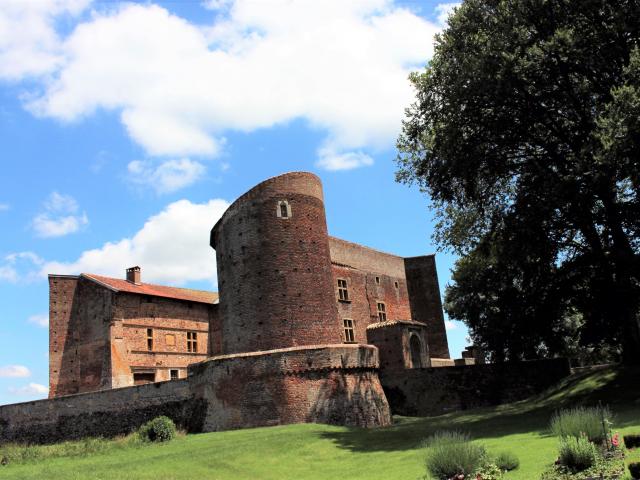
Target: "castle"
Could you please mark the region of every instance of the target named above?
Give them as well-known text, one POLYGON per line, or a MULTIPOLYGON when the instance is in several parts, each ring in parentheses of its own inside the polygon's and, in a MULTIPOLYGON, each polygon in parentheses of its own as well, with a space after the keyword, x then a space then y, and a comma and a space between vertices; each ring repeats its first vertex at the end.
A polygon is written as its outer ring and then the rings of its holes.
POLYGON ((167 415, 189 433, 294 423, 311 422, 374 428, 391 424, 391 414, 426 415, 520 399, 540 391, 570 373, 568 362, 560 359, 516 365, 498 364, 477 365, 472 351, 465 352, 462 359, 450 359, 440 299, 434 256, 402 258, 328 236, 321 183, 312 173, 293 172, 265 180, 237 199, 211 229, 210 244, 216 251, 219 293, 147 284, 139 267, 128 268, 124 280, 86 273, 78 276, 50 275, 50 399, 0 406, 0 442, 47 443, 90 436, 114 436, 128 433, 155 416, 167 415))
POLYGON ((346 344, 364 344, 378 347, 381 370, 388 372, 451 364, 443 317, 434 256, 403 258, 328 236, 320 178, 310 173, 296 172, 278 176, 260 183, 235 201, 211 230, 210 244, 216 251, 219 293, 144 284, 140 267, 127 268, 125 280, 86 273, 78 276, 50 275, 50 398, 54 397, 186 378, 188 366, 216 356, 270 351, 292 347, 346 344))

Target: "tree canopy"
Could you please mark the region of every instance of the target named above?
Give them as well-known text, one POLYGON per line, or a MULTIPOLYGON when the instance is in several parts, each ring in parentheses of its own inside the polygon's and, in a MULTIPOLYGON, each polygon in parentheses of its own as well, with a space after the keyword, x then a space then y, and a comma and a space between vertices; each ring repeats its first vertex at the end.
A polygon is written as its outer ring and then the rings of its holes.
POLYGON ((528 358, 565 352, 570 340, 586 347, 621 347, 627 362, 640 362, 640 196, 640 0, 466 0, 449 19, 449 26, 436 38, 435 53, 425 71, 411 74, 417 100, 408 108, 398 144, 398 181, 417 184, 431 196, 438 220, 435 238, 441 247, 451 249, 461 256, 453 272, 453 284, 447 289, 445 303, 449 315, 468 324, 473 339, 498 360, 528 358))

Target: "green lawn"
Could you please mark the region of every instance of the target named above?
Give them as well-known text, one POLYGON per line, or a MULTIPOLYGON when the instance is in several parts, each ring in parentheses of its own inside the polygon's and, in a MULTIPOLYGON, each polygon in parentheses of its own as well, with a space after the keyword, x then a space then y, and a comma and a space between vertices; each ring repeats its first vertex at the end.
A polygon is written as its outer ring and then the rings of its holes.
MULTIPOLYGON (((615 414, 615 430, 623 433, 640 432, 640 370, 621 370, 607 369, 572 377, 540 397, 508 405, 429 418, 396 417, 394 427, 370 430, 308 424, 183 436, 166 445, 150 445, 128 448, 113 448, 106 452, 83 457, 54 458, 0 467, 0 479, 221 479, 396 479, 415 480, 425 475, 423 441, 432 432, 445 429, 455 429, 467 432, 493 452, 508 449, 517 454, 521 462, 520 468, 506 475, 507 480, 536 480, 544 469, 555 460, 557 440, 548 433, 547 426, 552 412, 560 406, 602 402, 609 405, 615 414)), ((632 451, 632 456, 640 461, 640 453, 632 451)))

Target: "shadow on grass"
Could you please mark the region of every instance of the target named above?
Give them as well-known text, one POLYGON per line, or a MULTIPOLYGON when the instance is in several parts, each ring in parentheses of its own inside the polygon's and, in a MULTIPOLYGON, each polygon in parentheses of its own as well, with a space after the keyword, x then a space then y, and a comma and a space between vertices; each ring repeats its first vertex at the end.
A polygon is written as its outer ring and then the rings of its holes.
POLYGON ((640 426, 640 368, 612 368, 574 374, 541 394, 526 400, 510 404, 452 413, 435 417, 394 417, 394 426, 377 429, 364 429, 352 428, 345 431, 321 432, 320 436, 333 442, 341 448, 361 452, 410 450, 421 447, 427 437, 440 430, 458 430, 467 432, 474 438, 480 439, 495 438, 519 434, 534 434, 544 438, 550 436, 548 429, 549 421, 554 411, 572 406, 602 404, 609 405, 614 414, 614 427, 619 428, 635 425, 640 426))

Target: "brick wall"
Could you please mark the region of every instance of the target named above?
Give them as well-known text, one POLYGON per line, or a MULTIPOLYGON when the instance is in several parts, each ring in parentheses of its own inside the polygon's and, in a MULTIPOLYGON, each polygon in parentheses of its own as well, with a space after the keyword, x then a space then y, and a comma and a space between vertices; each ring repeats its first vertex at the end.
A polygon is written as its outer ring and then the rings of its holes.
POLYGON ((341 342, 341 330, 337 318, 324 207, 320 180, 313 174, 297 172, 274 177, 256 186, 233 203, 212 230, 211 245, 216 251, 222 325, 222 353, 233 353, 275 349, 291 346, 341 342), (278 216, 279 202, 287 201, 292 215, 289 219, 278 216))
POLYGON ((50 443, 65 439, 74 439, 90 436, 113 436, 130 432, 146 421, 158 415, 168 415, 181 427, 191 432, 209 431, 304 422, 312 422, 369 427, 389 425, 391 420, 388 404, 377 376, 378 357, 376 347, 351 345, 325 345, 216 357, 190 367, 188 379, 75 395, 19 404, 0 406, 0 442, 50 443))
POLYGON ((110 354, 108 340, 113 298, 112 292, 83 278, 49 276, 51 293, 50 301, 50 396, 65 395, 111 387, 110 354))
POLYGON ((114 311, 114 339, 122 338, 126 347, 125 371, 129 368, 129 376, 132 380, 132 372, 139 371, 154 372, 156 381, 170 380, 170 370, 178 370, 179 379, 185 377, 188 365, 203 360, 209 356, 209 331, 211 308, 209 304, 120 292, 116 294, 116 303, 114 311), (188 352, 187 342, 188 331, 196 334, 196 352, 188 352), (152 350, 148 351, 147 332, 150 328, 152 333, 152 350))
POLYGON ((393 413, 402 415, 417 416, 437 415, 453 411, 501 404, 521 400, 545 390, 570 374, 570 366, 567 358, 513 363, 474 365, 407 370, 403 372, 381 373, 380 378, 393 413))
POLYGON ((427 330, 429 351, 432 358, 450 358, 444 319, 434 255, 404 258, 412 320, 427 324, 427 330))
POLYGON ((406 369, 415 368, 429 367, 429 355, 426 338, 426 325, 411 321, 390 321, 370 325, 367 329, 367 343, 374 345, 379 349, 380 365, 380 375, 388 376, 396 373, 403 374, 406 369), (412 354, 412 346, 419 347, 412 354), (411 337, 418 336, 417 340, 411 337))

